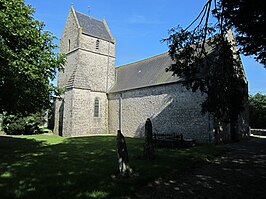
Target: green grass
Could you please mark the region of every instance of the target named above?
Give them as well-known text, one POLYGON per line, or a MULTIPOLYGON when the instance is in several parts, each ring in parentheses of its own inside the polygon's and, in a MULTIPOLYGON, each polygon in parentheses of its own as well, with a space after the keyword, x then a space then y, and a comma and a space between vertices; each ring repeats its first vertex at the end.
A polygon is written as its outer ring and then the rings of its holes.
POLYGON ((209 145, 185 149, 172 150, 166 149, 161 149, 156 151, 157 159, 150 161, 141 158, 143 141, 142 139, 130 138, 126 138, 129 154, 130 164, 136 175, 126 179, 116 178, 118 169, 116 149, 116 137, 112 136, 99 136, 76 138, 63 138, 55 136, 39 135, 31 136, 8 137, 0 136, 0 199, 9 198, 81 198, 118 198, 123 196, 134 195, 136 190, 159 177, 171 174, 171 172, 180 172, 186 169, 198 166, 221 153, 220 149, 214 146, 209 145))

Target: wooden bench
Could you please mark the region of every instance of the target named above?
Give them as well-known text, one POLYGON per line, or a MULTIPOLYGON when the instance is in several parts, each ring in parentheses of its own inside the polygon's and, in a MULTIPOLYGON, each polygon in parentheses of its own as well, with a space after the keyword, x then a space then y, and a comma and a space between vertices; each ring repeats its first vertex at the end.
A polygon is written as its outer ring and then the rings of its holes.
POLYGON ((153 136, 153 142, 156 148, 174 148, 181 147, 183 144, 184 139, 182 134, 172 133, 171 134, 167 133, 154 133, 153 136))
POLYGON ((153 136, 153 142, 155 147, 158 148, 171 148, 186 147, 190 147, 195 146, 195 140, 193 139, 184 139, 182 134, 172 133, 171 134, 167 133, 154 133, 153 136))

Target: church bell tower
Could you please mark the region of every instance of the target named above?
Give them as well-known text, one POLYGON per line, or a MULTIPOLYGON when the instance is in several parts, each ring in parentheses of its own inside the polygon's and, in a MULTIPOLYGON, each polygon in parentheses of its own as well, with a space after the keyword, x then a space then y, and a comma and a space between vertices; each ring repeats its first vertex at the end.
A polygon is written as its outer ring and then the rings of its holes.
POLYGON ((76 11, 72 5, 69 13, 60 42, 60 52, 66 54, 67 60, 63 71, 60 71, 58 77, 58 86, 64 89, 64 94, 60 98, 56 100, 55 109, 55 123, 54 132, 63 136, 80 136, 94 134, 108 133, 108 106, 107 91, 113 86, 115 79, 115 41, 111 33, 105 20, 98 20, 82 13, 76 11))

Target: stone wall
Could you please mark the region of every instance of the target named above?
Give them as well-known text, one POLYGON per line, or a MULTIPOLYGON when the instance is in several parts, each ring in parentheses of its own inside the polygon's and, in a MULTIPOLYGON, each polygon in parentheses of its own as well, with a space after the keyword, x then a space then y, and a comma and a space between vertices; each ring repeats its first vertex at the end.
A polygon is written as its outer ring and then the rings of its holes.
POLYGON ((80 28, 75 17, 75 11, 71 8, 61 37, 60 42, 60 52, 63 53, 67 53, 79 47, 80 28))
POLYGON ((68 81, 73 73, 74 67, 72 66, 77 66, 79 63, 79 55, 77 51, 70 53, 67 55, 67 59, 65 65, 64 64, 64 69, 63 71, 59 71, 58 76, 58 80, 57 85, 61 88, 62 88, 66 86, 68 81))
POLYGON ((63 112, 61 117, 62 123, 62 130, 61 135, 64 136, 71 136, 72 132, 73 126, 72 124, 74 123, 73 118, 73 106, 74 102, 73 100, 74 90, 67 90, 64 95, 63 103, 61 108, 63 112))
POLYGON ((64 106, 63 127, 63 136, 80 136, 92 134, 98 134, 107 133, 108 129, 107 107, 108 107, 107 97, 105 93, 97 92, 91 92, 90 90, 78 89, 74 88, 65 92, 64 106), (94 117, 94 102, 96 97, 99 99, 100 105, 99 117, 94 117))
POLYGON ((62 123, 60 125, 60 118, 61 120, 60 111, 60 107, 61 107, 63 102, 62 99, 55 99, 54 104, 55 102, 54 107, 55 108, 54 112, 55 116, 54 114, 54 126, 53 133, 57 135, 61 135, 62 131, 60 131, 59 127, 62 123))
POLYGON ((202 115, 200 105, 204 97, 199 93, 193 93, 189 91, 180 84, 176 83, 174 84, 170 84, 139 89, 127 91, 119 93, 112 93, 108 95, 109 101, 109 133, 115 133, 119 127, 119 98, 122 93, 122 131, 125 135, 134 137, 143 136, 144 132, 144 125, 147 118, 151 118, 153 125, 153 129, 155 133, 182 133, 185 138, 193 138, 200 142, 208 142, 210 138, 213 141, 213 126, 211 118, 207 115, 202 115))
POLYGON ((108 56, 90 52, 82 49, 80 49, 79 52, 79 66, 81 66, 82 67, 86 77, 88 77, 88 79, 91 90, 95 91, 106 92, 114 83, 115 77, 114 70, 115 58, 113 57, 108 57, 108 56))
POLYGON ((95 53, 104 55, 108 55, 112 57, 115 57, 115 47, 114 42, 107 41, 102 39, 99 39, 95 37, 89 36, 85 34, 81 34, 80 37, 80 43, 79 47, 83 49, 90 50, 90 51, 95 53), (97 50, 96 45, 97 39, 99 42, 98 48, 97 50))
POLYGON ((77 22, 74 15, 74 12, 71 7, 62 35, 62 36, 60 40, 60 53, 64 53, 67 54, 67 61, 64 67, 64 70, 59 72, 58 77, 58 81, 57 85, 60 87, 64 87, 69 78, 73 71, 73 65, 77 65, 78 58, 78 54, 75 53, 75 52, 79 45, 79 41, 80 29, 78 26, 77 22))
POLYGON ((85 72, 88 77, 92 77, 90 79, 91 89, 95 91, 107 92, 114 84, 115 78, 115 43, 101 39, 89 36, 85 34, 81 34, 80 41, 79 65, 83 66, 85 68, 85 72), (99 46, 97 50, 96 43, 97 39, 99 42, 99 46))
POLYGON ((90 102, 91 103, 90 110, 90 120, 91 118, 90 125, 90 134, 104 134, 108 133, 108 101, 106 93, 97 92, 93 92, 91 93, 90 102), (94 117, 94 106, 95 98, 97 98, 99 99, 99 103, 100 111, 99 117, 94 117))
MULTIPOLYGON (((244 139, 249 138, 250 134, 249 129, 249 118, 248 99, 248 86, 246 83, 242 88, 238 88, 244 93, 243 106, 243 107, 238 116, 237 125, 236 123, 235 130, 235 136, 233 136, 236 140, 240 140, 244 139)), ((217 120, 215 123, 215 143, 218 144, 222 144, 232 142, 231 127, 231 125, 229 121, 225 122, 222 122, 217 120)))
POLYGON ((59 72, 58 79, 58 86, 62 87, 66 86, 67 82, 72 74, 73 70, 76 66, 82 67, 88 78, 90 82, 91 88, 94 92, 95 91, 107 92, 111 87, 114 83, 115 79, 115 42, 102 39, 82 33, 82 28, 79 27, 75 18, 75 12, 71 10, 67 19, 66 24, 62 36, 60 40, 60 52, 67 54, 67 61, 63 71, 59 72), (99 45, 96 49, 96 45, 97 40, 99 41, 99 45))

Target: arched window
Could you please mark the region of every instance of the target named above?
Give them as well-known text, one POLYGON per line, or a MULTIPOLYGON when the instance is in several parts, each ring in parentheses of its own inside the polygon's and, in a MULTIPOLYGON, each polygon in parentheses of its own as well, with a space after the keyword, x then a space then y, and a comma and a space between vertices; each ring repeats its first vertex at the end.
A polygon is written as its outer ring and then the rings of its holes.
POLYGON ((100 103, 99 100, 96 96, 94 103, 94 117, 99 117, 100 115, 99 111, 100 113, 100 111, 99 107, 100 109, 99 105, 100 107, 100 103))
POLYGON ((99 47, 99 44, 100 42, 97 38, 96 43, 96 48, 98 51, 99 47))

